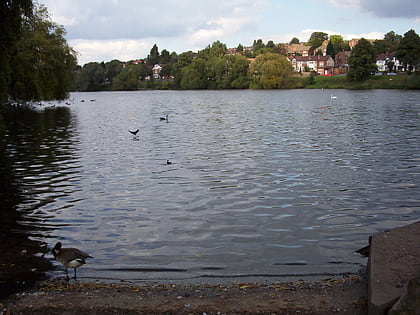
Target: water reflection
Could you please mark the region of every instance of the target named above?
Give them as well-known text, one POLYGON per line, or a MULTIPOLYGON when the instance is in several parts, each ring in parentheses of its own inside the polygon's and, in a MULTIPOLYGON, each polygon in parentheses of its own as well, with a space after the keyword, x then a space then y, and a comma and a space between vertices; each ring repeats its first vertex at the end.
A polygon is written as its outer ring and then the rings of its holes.
POLYGON ((0 207, 1 211, 0 230, 0 262, 0 293, 5 294, 23 288, 43 276, 43 273, 53 267, 49 259, 45 256, 48 252, 48 247, 46 241, 54 227, 50 221, 52 216, 45 211, 59 198, 65 198, 78 189, 72 185, 78 175, 78 167, 74 149, 74 118, 67 107, 59 107, 38 109, 27 106, 5 106, 0 109, 0 207))
POLYGON ((19 188, 14 211, 20 215, 19 222, 37 228, 38 240, 53 244, 60 239, 65 247, 74 246, 92 254, 96 258, 78 271, 79 277, 115 279, 194 279, 206 277, 275 276, 353 272, 366 261, 353 252, 366 244, 369 234, 419 220, 418 153, 418 92, 384 91, 336 91, 337 99, 331 100, 329 92, 320 91, 151 91, 100 93, 74 93, 71 107, 17 113, 5 123, 7 131, 2 139, 13 183, 19 188), (167 113, 171 119, 162 123, 159 118, 167 113), (141 129, 135 138, 127 131, 141 129), (55 230, 39 231, 40 227, 55 230), (81 102, 91 99, 96 102, 81 102))

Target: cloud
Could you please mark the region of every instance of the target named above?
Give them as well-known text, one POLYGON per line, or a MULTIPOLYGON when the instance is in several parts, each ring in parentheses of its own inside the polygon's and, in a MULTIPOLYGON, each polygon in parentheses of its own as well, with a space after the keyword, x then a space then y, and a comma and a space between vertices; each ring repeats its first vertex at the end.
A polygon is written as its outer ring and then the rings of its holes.
POLYGON ((94 62, 109 61, 115 59, 126 61, 144 57, 148 55, 152 46, 151 42, 147 42, 139 40, 83 40, 77 39, 75 40, 70 40, 69 43, 79 54, 78 59, 78 63, 82 65, 89 62, 94 62))
POLYGON ((420 16, 420 0, 397 0, 399 1, 391 0, 329 0, 331 4, 337 7, 348 8, 358 8, 362 11, 367 11, 378 17, 385 18, 412 18, 418 20, 420 16))
POLYGON ((235 0, 222 2, 191 0, 160 0, 158 6, 152 2, 143 0, 88 0, 74 0, 70 1, 64 0, 43 0, 57 22, 64 25, 68 33, 68 39, 86 39, 105 40, 123 38, 173 37, 185 34, 189 34, 194 41, 200 38, 210 38, 212 34, 220 36, 228 32, 238 31, 244 27, 247 27, 257 19, 262 9, 268 7, 268 0, 235 0), (195 28, 199 25, 203 25, 203 28, 195 28))

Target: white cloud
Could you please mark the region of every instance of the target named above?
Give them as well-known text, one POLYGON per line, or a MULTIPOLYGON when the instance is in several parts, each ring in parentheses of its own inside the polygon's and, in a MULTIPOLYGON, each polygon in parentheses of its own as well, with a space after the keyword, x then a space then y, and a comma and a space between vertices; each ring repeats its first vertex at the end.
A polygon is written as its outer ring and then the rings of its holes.
POLYGON ((358 8, 360 5, 360 0, 329 0, 330 3, 337 7, 346 8, 358 8))
POLYGON ((198 25, 205 25, 210 22, 217 25, 218 33, 223 34, 228 31, 227 26, 232 25, 224 21, 239 21, 237 31, 259 19, 259 14, 268 7, 268 0, 234 0, 221 2, 192 0, 160 0, 158 5, 152 2, 143 0, 106 0, 102 1, 96 0, 41 0, 46 4, 54 19, 66 28, 70 39, 80 38, 87 39, 100 39, 162 37, 170 37, 188 34, 205 37, 206 29, 193 29, 198 25))
POLYGON ((140 40, 104 40, 100 41, 90 40, 80 40, 76 39, 68 42, 79 54, 78 63, 82 65, 89 62, 99 62, 104 61, 106 62, 115 59, 126 61, 144 57, 148 55, 153 44, 140 40))

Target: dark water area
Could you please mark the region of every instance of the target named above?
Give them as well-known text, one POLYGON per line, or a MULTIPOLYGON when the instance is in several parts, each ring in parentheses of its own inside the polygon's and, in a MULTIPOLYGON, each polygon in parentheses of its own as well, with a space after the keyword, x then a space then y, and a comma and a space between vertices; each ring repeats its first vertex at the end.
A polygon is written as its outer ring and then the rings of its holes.
POLYGON ((23 282, 45 273, 62 278, 62 268, 53 260, 50 250, 58 240, 66 246, 77 247, 95 256, 77 272, 81 278, 108 281, 212 281, 245 279, 283 280, 289 277, 329 276, 355 272, 366 264, 366 259, 353 252, 366 244, 371 234, 420 220, 419 183, 419 126, 420 92, 389 90, 356 91, 336 90, 332 99, 330 91, 291 90, 287 91, 160 91, 73 93, 69 103, 46 103, 34 108, 3 108, 0 123, 1 220, 0 249, 7 254, 0 258, 0 283, 23 282), (130 135, 129 130, 139 129, 137 136, 130 135), (168 121, 159 119, 167 114, 168 121))

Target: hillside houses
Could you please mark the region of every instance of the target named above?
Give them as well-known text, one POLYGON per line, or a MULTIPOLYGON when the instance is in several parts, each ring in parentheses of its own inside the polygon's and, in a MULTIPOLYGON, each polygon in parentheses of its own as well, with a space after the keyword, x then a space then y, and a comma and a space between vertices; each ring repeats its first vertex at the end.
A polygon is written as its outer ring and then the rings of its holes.
POLYGON ((296 56, 288 57, 288 59, 291 63, 293 67, 296 72, 308 72, 312 71, 324 76, 329 76, 333 75, 334 71, 334 59, 330 56, 326 55, 324 56, 296 56))

